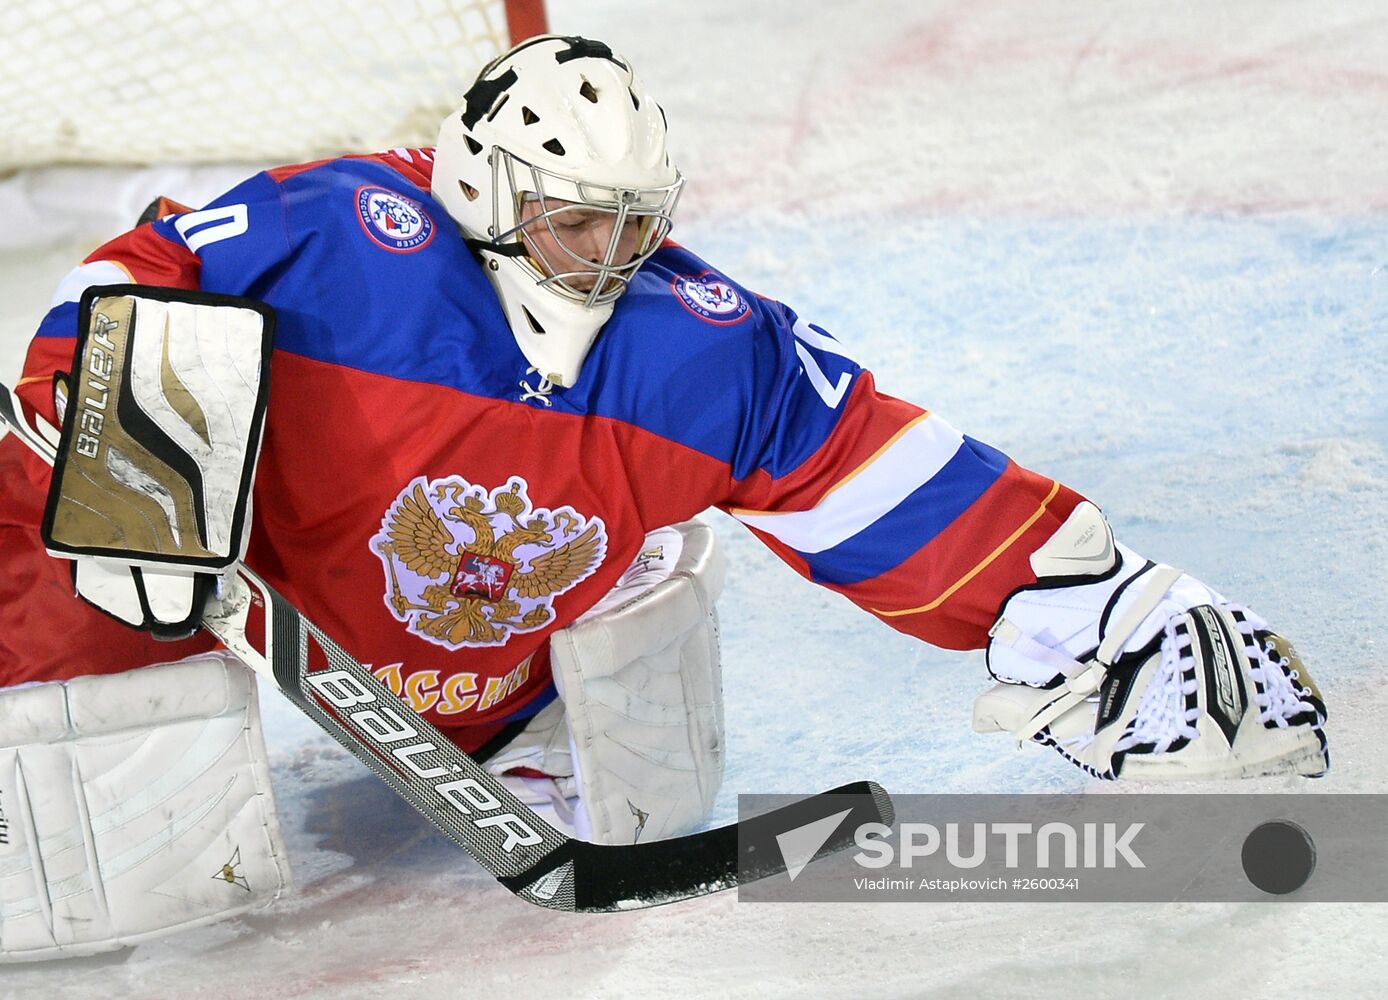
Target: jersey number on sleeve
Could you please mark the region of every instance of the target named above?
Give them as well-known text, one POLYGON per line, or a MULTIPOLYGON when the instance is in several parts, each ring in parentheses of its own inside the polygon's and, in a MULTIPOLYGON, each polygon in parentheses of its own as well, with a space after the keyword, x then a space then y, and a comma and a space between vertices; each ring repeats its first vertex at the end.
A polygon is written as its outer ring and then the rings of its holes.
POLYGON ((840 343, 828 335, 813 327, 803 319, 797 318, 792 331, 796 339, 795 348, 803 368, 813 388, 829 408, 834 409, 841 403, 852 380, 852 374, 848 372, 841 373, 836 383, 831 382, 808 348, 812 347, 823 353, 843 357, 856 364, 840 343))
POLYGON ((195 253, 205 246, 241 235, 248 231, 248 210, 246 204, 234 204, 222 207, 192 212, 179 216, 174 220, 173 225, 183 239, 189 250, 195 253))

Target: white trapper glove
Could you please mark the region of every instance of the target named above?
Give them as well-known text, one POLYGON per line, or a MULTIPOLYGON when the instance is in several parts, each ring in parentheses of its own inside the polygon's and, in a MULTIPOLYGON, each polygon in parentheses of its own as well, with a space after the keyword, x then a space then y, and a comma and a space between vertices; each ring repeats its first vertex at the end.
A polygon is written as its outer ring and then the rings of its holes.
POLYGON ((1116 542, 1099 509, 1087 501, 1078 506, 1063 526, 1030 558, 1038 582, 1011 594, 990 634, 987 663, 998 684, 974 702, 974 729, 979 732, 1008 731, 1020 743, 1030 739, 1053 748, 1094 777, 1154 780, 1324 774, 1330 762, 1323 727, 1327 712, 1316 687, 1291 646, 1249 609, 1233 604, 1183 571, 1147 560, 1116 542))

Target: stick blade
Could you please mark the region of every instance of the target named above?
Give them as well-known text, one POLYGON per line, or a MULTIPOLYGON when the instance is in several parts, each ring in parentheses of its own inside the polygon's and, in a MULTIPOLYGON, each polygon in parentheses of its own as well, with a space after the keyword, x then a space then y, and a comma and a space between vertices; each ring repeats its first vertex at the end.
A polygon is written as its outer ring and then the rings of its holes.
POLYGON ((838 816, 840 820, 811 857, 819 858, 852 846, 856 829, 864 823, 893 823, 894 811, 888 793, 873 781, 859 781, 835 788, 741 822, 672 839, 632 845, 597 845, 574 840, 547 862, 544 870, 532 870, 502 882, 525 899, 548 908, 588 912, 612 912, 651 907, 704 895, 786 872, 789 866, 777 840, 782 834, 838 816), (547 892, 562 881, 557 872, 567 870, 571 865, 573 894, 547 892))

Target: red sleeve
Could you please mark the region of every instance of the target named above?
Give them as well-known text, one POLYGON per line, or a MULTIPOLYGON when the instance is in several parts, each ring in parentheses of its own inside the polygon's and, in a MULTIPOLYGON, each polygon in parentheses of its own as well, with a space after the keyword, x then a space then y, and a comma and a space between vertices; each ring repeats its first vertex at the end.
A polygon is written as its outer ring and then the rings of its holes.
POLYGON ((99 261, 109 261, 124 270, 135 283, 190 289, 199 288, 200 259, 183 244, 174 242, 156 232, 153 224, 146 224, 115 238, 97 249, 84 260, 84 266, 99 261))
POLYGON ((761 476, 749 480, 746 494, 758 508, 725 508, 802 576, 841 594, 897 630, 945 648, 982 649, 1005 598, 1018 587, 1036 581, 1028 557, 1050 537, 1084 497, 1053 479, 1027 470, 989 446, 959 433, 934 414, 876 391, 870 374, 864 372, 845 404, 843 418, 811 459, 779 480, 761 476))

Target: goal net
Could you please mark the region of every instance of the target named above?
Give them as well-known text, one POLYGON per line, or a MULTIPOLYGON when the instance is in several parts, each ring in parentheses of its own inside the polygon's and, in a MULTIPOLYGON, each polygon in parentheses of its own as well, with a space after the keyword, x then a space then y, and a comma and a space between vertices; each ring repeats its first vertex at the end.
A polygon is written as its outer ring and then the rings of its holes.
POLYGON ((63 275, 95 247, 131 227, 151 198, 162 194, 198 207, 263 167, 351 153, 434 143, 441 119, 460 103, 464 90, 484 63, 516 41, 545 31, 544 0, 0 0, 5 56, 0 68, 0 323, 0 381, 16 377, 24 349, 63 275))
POLYGON ((0 172, 55 163, 144 164, 226 162, 291 162, 350 152, 433 143, 440 119, 454 107, 481 64, 520 39, 544 31, 543 0, 46 0, 0 0, 6 38, 6 63, 0 70, 0 172))

